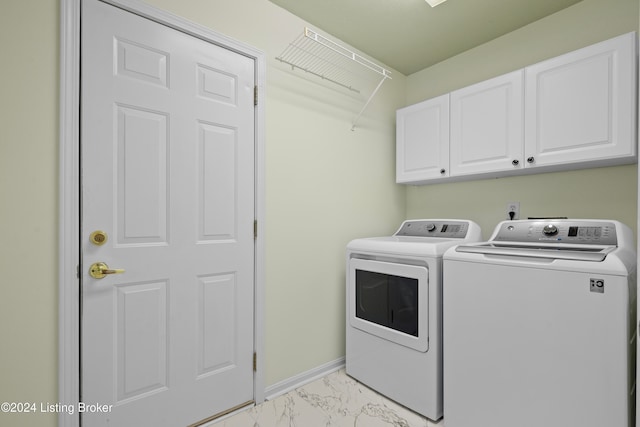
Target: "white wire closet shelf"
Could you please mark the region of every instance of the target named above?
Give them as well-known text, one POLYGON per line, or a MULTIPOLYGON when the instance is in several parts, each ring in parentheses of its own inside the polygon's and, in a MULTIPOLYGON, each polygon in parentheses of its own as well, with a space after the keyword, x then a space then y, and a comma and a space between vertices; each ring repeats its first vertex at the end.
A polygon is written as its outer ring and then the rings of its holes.
POLYGON ((367 86, 367 80, 371 81, 374 77, 377 84, 369 96, 363 107, 352 123, 353 131, 361 116, 386 79, 391 79, 391 72, 356 53, 330 40, 309 28, 305 28, 303 33, 287 46, 280 56, 276 57, 277 60, 289 65, 294 69, 298 69, 340 86, 360 95, 362 86, 367 86))

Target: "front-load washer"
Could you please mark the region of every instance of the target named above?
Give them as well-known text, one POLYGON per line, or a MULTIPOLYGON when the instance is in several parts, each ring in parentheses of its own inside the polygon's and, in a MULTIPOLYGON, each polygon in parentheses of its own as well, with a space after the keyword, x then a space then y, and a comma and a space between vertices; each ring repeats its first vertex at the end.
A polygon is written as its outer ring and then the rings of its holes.
POLYGON ((473 221, 433 219, 435 220, 406 220, 393 236, 355 239, 346 246, 346 372, 355 379, 414 411, 434 420, 442 417, 442 256, 448 248, 463 242, 476 242, 481 240, 481 228, 473 221))
POLYGON ((524 220, 500 222, 488 242, 460 245, 444 254, 444 274, 446 284, 443 295, 444 328, 444 419, 447 427, 476 427, 485 423, 494 427, 600 427, 604 426, 629 427, 633 425, 635 394, 635 347, 636 261, 632 230, 617 221, 603 220, 524 220))

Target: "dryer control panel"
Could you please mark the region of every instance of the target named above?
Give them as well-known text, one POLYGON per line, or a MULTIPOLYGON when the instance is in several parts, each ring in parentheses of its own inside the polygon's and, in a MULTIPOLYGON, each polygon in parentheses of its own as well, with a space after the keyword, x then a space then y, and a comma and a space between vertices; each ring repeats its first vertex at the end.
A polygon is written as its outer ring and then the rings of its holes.
POLYGON ((494 233, 492 241, 527 242, 540 242, 576 244, 587 244, 613 246, 617 246, 616 226, 613 222, 594 220, 522 220, 518 221, 508 221, 502 222, 494 233))
POLYGON ((444 220, 408 220, 403 222, 399 229, 393 236, 423 237, 456 238, 462 239, 466 237, 470 224, 466 221, 444 220))

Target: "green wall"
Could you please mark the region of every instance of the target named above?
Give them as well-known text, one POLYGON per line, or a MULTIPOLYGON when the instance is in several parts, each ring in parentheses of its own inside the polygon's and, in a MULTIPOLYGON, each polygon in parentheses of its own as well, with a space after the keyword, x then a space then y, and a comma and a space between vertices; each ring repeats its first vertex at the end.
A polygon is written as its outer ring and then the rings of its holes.
POLYGON ((266 255, 265 383, 267 387, 344 356, 345 315, 344 302, 344 254, 347 241, 359 236, 391 233, 404 217, 405 199, 404 188, 395 184, 395 166, 392 160, 395 150, 395 110, 404 104, 405 77, 395 72, 392 81, 386 82, 355 130, 351 132, 351 122, 364 104, 363 94, 355 96, 339 87, 305 74, 275 60, 290 43, 301 34, 307 23, 267 0, 230 0, 214 2, 195 0, 147 0, 150 4, 213 29, 264 51, 267 62, 266 115, 266 255))
MULTIPOLYGON (((58 0, 9 0, 2 2, 0 17, 0 55, 3 59, 0 85, 0 238, 0 402, 57 402, 57 346, 58 268, 57 263, 58 239, 58 75, 58 0)), ((0 426, 52 426, 56 417, 51 414, 5 414, 0 412, 0 426)))
MULTIPOLYGON (((635 230, 637 221, 637 169, 635 165, 623 166, 465 182, 407 187, 407 217, 460 217, 474 220, 481 225, 485 238, 489 237, 499 221, 506 219, 506 206, 509 201, 521 202, 521 219, 530 216, 558 216, 618 219, 635 230)), ((583 0, 575 5, 499 38, 407 77, 407 104, 411 104, 443 94, 609 38, 638 29, 638 0, 583 0)))
MULTIPOLYGON (((307 23, 266 0, 147 0, 149 4, 168 11, 264 51, 267 63, 266 108, 266 231, 266 251, 265 386, 269 386, 344 356, 344 251, 347 242, 355 237, 391 233, 404 217, 405 190, 394 182, 394 111, 404 104, 405 77, 397 73, 384 86, 353 132, 350 124, 366 101, 365 94, 356 95, 290 68, 274 59, 302 32, 307 23)), ((60 0, 4 0, 0 17, 0 54, 4 60, 0 86, 0 256, 0 338, 0 401, 58 403, 58 189, 59 16, 60 0)), ((56 426, 57 414, 0 414, 0 426, 56 426)))

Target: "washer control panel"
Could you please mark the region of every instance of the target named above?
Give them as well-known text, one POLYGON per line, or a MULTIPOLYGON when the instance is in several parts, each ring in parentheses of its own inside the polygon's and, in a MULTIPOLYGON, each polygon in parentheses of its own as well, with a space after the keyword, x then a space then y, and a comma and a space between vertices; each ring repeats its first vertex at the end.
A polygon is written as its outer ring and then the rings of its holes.
POLYGON ((452 238, 465 238, 469 228, 469 223, 465 221, 437 220, 408 220, 403 222, 401 226, 394 236, 425 237, 452 238))
POLYGON ((617 245, 616 228, 615 224, 611 222, 595 220, 521 220, 519 221, 506 221, 500 224, 492 239, 494 241, 527 242, 540 242, 559 243, 604 245, 613 246, 617 245))

